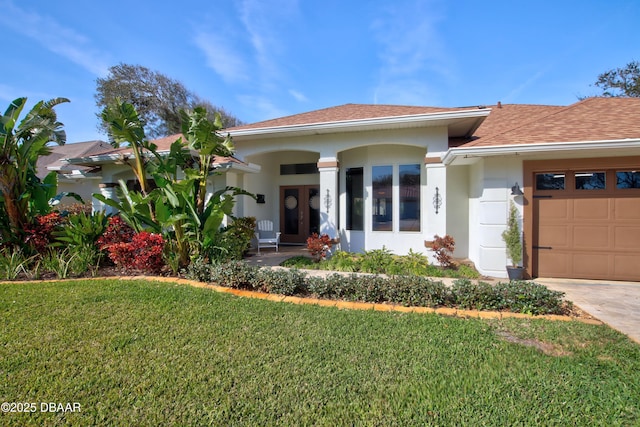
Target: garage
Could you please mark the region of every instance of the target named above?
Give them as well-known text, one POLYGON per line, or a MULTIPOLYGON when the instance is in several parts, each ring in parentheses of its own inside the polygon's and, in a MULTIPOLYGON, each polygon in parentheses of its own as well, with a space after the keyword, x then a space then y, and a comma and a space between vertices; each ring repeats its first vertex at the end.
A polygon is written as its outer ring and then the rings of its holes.
MULTIPOLYGON (((543 162, 525 162, 525 169, 528 176, 532 196, 525 213, 531 215, 533 226, 528 228, 531 235, 530 243, 526 248, 530 250, 531 270, 533 277, 548 277, 640 281, 640 159, 636 158, 610 159, 589 159, 543 162)), ((526 228, 524 240, 528 240, 526 228)))

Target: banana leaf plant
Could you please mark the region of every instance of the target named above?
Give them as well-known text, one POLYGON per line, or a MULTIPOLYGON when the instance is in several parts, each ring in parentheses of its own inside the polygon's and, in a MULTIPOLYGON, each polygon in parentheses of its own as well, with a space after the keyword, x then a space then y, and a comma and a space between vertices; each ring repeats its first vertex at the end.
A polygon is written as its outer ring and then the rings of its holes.
POLYGON ((181 137, 172 143, 168 155, 159 155, 156 145, 146 142, 143 128, 132 106, 109 106, 110 127, 115 129, 118 139, 131 138, 130 145, 142 147, 151 154, 143 163, 145 176, 149 173, 157 187, 146 193, 129 190, 124 182, 120 182, 118 200, 108 199, 98 193, 93 195, 100 201, 119 210, 122 218, 137 231, 148 229, 162 233, 176 250, 180 266, 186 266, 192 258, 205 254, 214 246, 225 216, 231 217, 236 196, 243 195, 254 196, 240 188, 226 187, 218 190, 209 196, 206 189, 211 177, 218 173, 211 167, 215 156, 230 156, 234 150, 230 137, 222 137, 217 133, 221 126, 221 121, 218 116, 214 122, 206 118, 206 109, 198 108, 189 113, 182 111, 183 131, 186 141, 181 137), (133 130, 125 134, 125 127, 133 130))
POLYGON ((37 213, 46 213, 50 210, 49 201, 52 197, 50 189, 54 187, 55 175, 49 175, 42 181, 36 176, 36 164, 39 157, 49 154, 51 150, 48 144, 52 142, 63 146, 66 141, 66 135, 54 109, 59 104, 69 102, 67 98, 57 98, 39 102, 19 121, 22 112, 27 102, 27 97, 14 99, 0 119, 0 227, 0 236, 3 241, 20 242, 25 227, 37 213))

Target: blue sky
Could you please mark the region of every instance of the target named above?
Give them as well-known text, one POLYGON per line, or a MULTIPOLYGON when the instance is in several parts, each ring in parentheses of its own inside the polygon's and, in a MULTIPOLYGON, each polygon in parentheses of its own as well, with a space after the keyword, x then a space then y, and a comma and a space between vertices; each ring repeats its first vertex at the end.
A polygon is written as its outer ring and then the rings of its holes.
POLYGON ((640 59, 640 1, 632 0, 449 1, 445 0, 344 1, 330 0, 154 1, 0 0, 0 37, 3 49, 3 65, 0 74, 0 108, 4 111, 11 100, 21 96, 29 97, 29 107, 42 98, 67 97, 72 103, 58 106, 59 119, 64 123, 69 143, 107 138, 96 130, 95 78, 107 76, 108 68, 119 63, 142 65, 182 82, 187 88, 244 121, 253 122, 348 103, 422 105, 450 107, 502 103, 567 105, 576 102, 578 97, 599 93, 592 85, 599 73, 640 59))

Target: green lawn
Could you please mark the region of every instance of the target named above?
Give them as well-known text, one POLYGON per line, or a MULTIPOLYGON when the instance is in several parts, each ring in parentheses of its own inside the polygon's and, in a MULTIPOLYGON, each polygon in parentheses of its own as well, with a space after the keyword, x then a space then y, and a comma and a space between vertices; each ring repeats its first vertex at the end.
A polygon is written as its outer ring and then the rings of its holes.
POLYGON ((566 425, 591 426, 640 425, 640 346, 607 327, 570 322, 518 319, 499 321, 468 320, 430 315, 348 310, 246 299, 188 286, 154 282, 105 280, 58 283, 25 283, 0 285, 0 401, 37 403, 37 413, 0 413, 0 425, 300 425, 492 425, 566 425), (81 413, 39 413, 41 402, 80 403, 81 413))

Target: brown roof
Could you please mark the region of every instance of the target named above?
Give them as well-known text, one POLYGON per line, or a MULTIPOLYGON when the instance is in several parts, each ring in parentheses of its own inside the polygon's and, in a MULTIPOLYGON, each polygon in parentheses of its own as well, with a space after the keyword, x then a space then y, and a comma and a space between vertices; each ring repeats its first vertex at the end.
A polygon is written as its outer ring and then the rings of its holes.
POLYGON ((235 131, 251 129, 266 128, 339 122, 390 117, 395 117, 424 114, 466 110, 477 110, 478 106, 472 107, 449 108, 439 107, 411 106, 363 104, 346 104, 284 117, 268 120, 226 129, 226 131, 235 131))
POLYGON ((504 105, 500 108, 494 106, 490 115, 474 134, 474 139, 463 146, 465 147, 498 146, 503 145, 561 142, 573 142, 615 140, 630 138, 640 138, 640 98, 609 98, 595 97, 586 99, 566 107, 519 105, 504 105))
POLYGON ((77 167, 71 168, 61 160, 67 158, 95 155, 103 152, 112 148, 109 143, 98 140, 85 142, 71 143, 63 145, 55 145, 51 147, 51 153, 45 156, 39 157, 36 165, 38 177, 43 178, 51 171, 49 167, 62 170, 79 169, 86 169, 82 167, 77 167))
MULTIPOLYGON (((103 142, 103 149, 99 151, 74 156, 70 155, 65 155, 64 158, 81 158, 95 156, 119 154, 124 156, 127 155, 132 155, 133 151, 129 146, 119 148, 115 148, 106 143, 103 142)), ((175 134, 164 137, 158 139, 150 140, 150 142, 156 145, 158 152, 169 151, 171 146, 178 138, 182 137, 183 141, 187 141, 183 134, 175 134)), ((218 165, 229 163, 233 163, 246 164, 232 156, 229 157, 215 156, 211 164, 218 165)), ((91 159, 90 161, 81 163, 73 162, 77 164, 89 164, 93 162, 91 159)))
MULTIPOLYGON (((566 142, 612 140, 630 138, 640 138, 640 98, 608 98, 596 97, 586 99, 568 106, 533 105, 521 104, 501 104, 490 106, 491 112, 476 131, 470 140, 450 140, 450 146, 476 147, 553 142, 566 142)), ((443 108, 439 107, 356 104, 346 104, 226 129, 229 131, 341 122, 353 120, 359 120, 477 109, 478 107, 443 108)))

